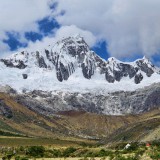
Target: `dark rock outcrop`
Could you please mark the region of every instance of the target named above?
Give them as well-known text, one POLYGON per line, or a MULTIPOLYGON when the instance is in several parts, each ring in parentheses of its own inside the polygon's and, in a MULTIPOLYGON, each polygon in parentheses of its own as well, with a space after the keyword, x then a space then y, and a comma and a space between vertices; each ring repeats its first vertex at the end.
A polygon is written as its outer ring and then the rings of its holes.
POLYGON ((1 98, 0 100, 0 115, 2 115, 6 117, 7 118, 12 118, 13 116, 12 112, 10 108, 10 106, 9 108, 1 98))
POLYGON ((28 75, 27 74, 22 74, 23 78, 23 79, 27 79, 28 77, 28 75))
POLYGON ((152 67, 151 69, 150 67, 149 67, 147 63, 144 63, 144 60, 140 60, 136 62, 139 67, 140 67, 141 71, 145 72, 148 77, 150 77, 154 72, 154 71, 152 68, 155 68, 154 67, 155 66, 151 64, 151 68, 152 67))
POLYGON ((36 52, 36 56, 38 64, 39 67, 42 68, 47 68, 47 65, 46 64, 43 56, 40 56, 39 52, 36 52))
POLYGON ((105 76, 106 80, 110 83, 114 83, 115 82, 115 78, 111 75, 110 76, 109 72, 106 72, 105 76))
POLYGON ((138 84, 142 81, 143 77, 144 76, 140 73, 138 74, 136 74, 134 80, 135 83, 138 84))
POLYGON ((14 62, 10 61, 12 60, 2 59, 0 61, 4 63, 7 67, 15 68, 24 69, 28 66, 26 65, 25 65, 23 61, 20 60, 16 61, 16 65, 12 63, 14 62))

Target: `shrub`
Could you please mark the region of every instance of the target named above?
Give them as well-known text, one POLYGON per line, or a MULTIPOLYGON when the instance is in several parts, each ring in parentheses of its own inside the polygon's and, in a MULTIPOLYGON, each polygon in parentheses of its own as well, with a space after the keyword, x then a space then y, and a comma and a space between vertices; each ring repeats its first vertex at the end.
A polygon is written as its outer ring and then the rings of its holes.
POLYGON ((20 156, 16 156, 15 159, 16 160, 20 160, 20 156))
POLYGON ((119 143, 110 148, 118 150, 124 149, 124 147, 128 144, 126 143, 119 143))
POLYGON ((82 149, 78 150, 78 152, 76 153, 76 157, 82 157, 86 156, 86 154, 88 151, 88 149, 82 149))
POLYGON ((95 156, 100 157, 102 157, 109 156, 113 154, 112 151, 108 151, 108 150, 101 149, 97 155, 95 156))
POLYGON ((29 160, 29 158, 25 157, 23 157, 19 160, 29 160))
POLYGON ((142 156, 144 154, 145 150, 143 149, 140 150, 140 148, 137 152, 136 150, 136 155, 142 156))
POLYGON ((44 156, 45 148, 42 146, 32 146, 28 148, 27 155, 30 155, 28 156, 39 158, 44 156))
POLYGON ((94 153, 91 151, 88 152, 88 154, 87 152, 85 156, 88 157, 95 157, 96 156, 95 153, 94 153))
POLYGON ((23 152, 25 150, 23 146, 20 146, 19 150, 23 152))
POLYGON ((127 151, 131 152, 136 151, 139 147, 138 143, 131 143, 131 146, 126 149, 127 151))
POLYGON ((159 160, 160 158, 160 152, 156 152, 150 156, 153 160, 159 160))
POLYGON ((56 157, 61 157, 62 154, 60 150, 53 150, 53 155, 56 157))
POLYGON ((114 160, 137 160, 139 159, 133 156, 132 158, 131 156, 126 157, 119 155, 115 157, 114 160))
POLYGON ((160 147, 160 140, 154 140, 153 142, 152 140, 152 145, 159 147, 158 146, 160 147))
POLYGON ((7 155, 3 157, 2 156, 2 160, 10 160, 11 159, 13 155, 11 154, 9 154, 7 155))
POLYGON ((77 149, 72 147, 68 147, 70 148, 65 149, 63 153, 64 158, 65 157, 67 157, 71 156, 71 154, 75 152, 77 149))
POLYGON ((29 158, 27 157, 23 157, 17 156, 16 155, 15 160, 29 160, 29 158))
POLYGON ((47 151, 50 152, 54 158, 61 157, 62 155, 61 151, 57 149, 55 149, 47 151))

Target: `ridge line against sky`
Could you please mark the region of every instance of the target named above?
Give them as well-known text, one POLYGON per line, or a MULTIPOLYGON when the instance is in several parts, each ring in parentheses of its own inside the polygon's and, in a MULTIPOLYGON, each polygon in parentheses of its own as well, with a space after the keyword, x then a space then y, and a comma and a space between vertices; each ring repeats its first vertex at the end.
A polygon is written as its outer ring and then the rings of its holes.
POLYGON ((35 50, 43 48, 63 37, 71 36, 75 34, 80 34, 86 41, 93 50, 103 58, 107 59, 108 57, 112 56, 124 61, 131 61, 144 56, 144 55, 152 60, 156 65, 160 65, 160 0, 101 0, 98 1, 94 0, 19 0, 0 0, 0 54, 1 57, 12 51, 20 50, 23 48, 31 50, 35 50))

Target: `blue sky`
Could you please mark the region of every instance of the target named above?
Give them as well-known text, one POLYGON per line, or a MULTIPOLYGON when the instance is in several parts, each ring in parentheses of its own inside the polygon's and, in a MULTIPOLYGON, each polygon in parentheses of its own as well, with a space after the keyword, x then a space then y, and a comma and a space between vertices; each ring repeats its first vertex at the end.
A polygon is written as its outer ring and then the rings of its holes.
MULTIPOLYGON (((46 17, 41 20, 37 21, 40 32, 32 32, 34 31, 26 32, 24 33, 25 37, 28 41, 36 42, 37 40, 40 41, 45 37, 53 34, 53 29, 57 29, 61 27, 55 19, 50 20, 49 17, 46 17)), ((20 35, 17 33, 10 32, 6 32, 7 38, 2 41, 7 44, 9 47, 11 52, 12 51, 16 51, 17 49, 22 47, 27 48, 28 45, 27 42, 22 43, 20 39, 20 35)), ((109 57, 109 53, 107 51, 107 46, 106 41, 100 41, 94 46, 90 48, 97 53, 100 56, 104 59, 108 59, 109 57)))
POLYGON ((1 55, 23 49, 40 49, 55 42, 57 40, 61 38, 76 34, 76 33, 82 35, 91 48, 93 50, 104 59, 108 59, 108 57, 112 56, 124 61, 132 61, 138 58, 145 56, 152 60, 156 65, 160 65, 160 29, 160 0, 140 0, 142 1, 134 0, 100 0, 99 2, 91 0, 82 0, 80 1, 70 0, 16 0, 13 2, 6 0, 0 3, 0 8, 1 12, 0 19, 1 23, 0 30, 0 51, 1 55))
MULTIPOLYGON (((48 17, 44 17, 43 19, 39 20, 36 22, 38 26, 38 32, 32 31, 30 31, 24 32, 24 36, 28 42, 29 41, 36 42, 37 40, 40 41, 45 37, 53 34, 53 29, 59 28, 60 26, 57 21, 53 18, 51 19, 48 17)), ((18 32, 14 33, 16 32, 8 32, 10 31, 6 32, 7 37, 2 41, 8 45, 11 51, 15 51, 19 48, 22 47, 26 47, 26 49, 28 45, 27 42, 21 42, 21 40, 20 36, 18 32)))

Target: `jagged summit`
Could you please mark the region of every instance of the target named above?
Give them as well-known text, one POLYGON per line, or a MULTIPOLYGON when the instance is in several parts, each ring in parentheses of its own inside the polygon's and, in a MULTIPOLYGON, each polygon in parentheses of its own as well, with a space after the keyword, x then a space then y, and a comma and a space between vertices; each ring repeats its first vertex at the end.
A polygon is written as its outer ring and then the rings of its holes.
POLYGON ((79 89, 83 88, 85 90, 89 88, 98 87, 108 90, 108 86, 113 83, 115 90, 119 88, 123 90, 126 82, 133 85, 136 88, 134 85, 139 84, 144 81, 146 84, 144 85, 150 84, 153 78, 155 83, 160 80, 156 79, 160 77, 157 70, 148 59, 145 58, 139 59, 133 62, 122 62, 113 57, 110 58, 106 61, 98 56, 94 51, 91 51, 88 45, 85 41, 84 38, 77 34, 76 36, 65 38, 46 48, 42 51, 29 52, 25 51, 18 53, 12 55, 4 59, 0 59, 0 73, 3 78, 0 82, 1 85, 9 85, 14 88, 17 88, 21 90, 26 88, 30 90, 36 89, 36 87, 45 90, 52 90, 62 88, 69 88, 71 87, 79 89), (115 85, 119 82, 118 86, 115 85))

